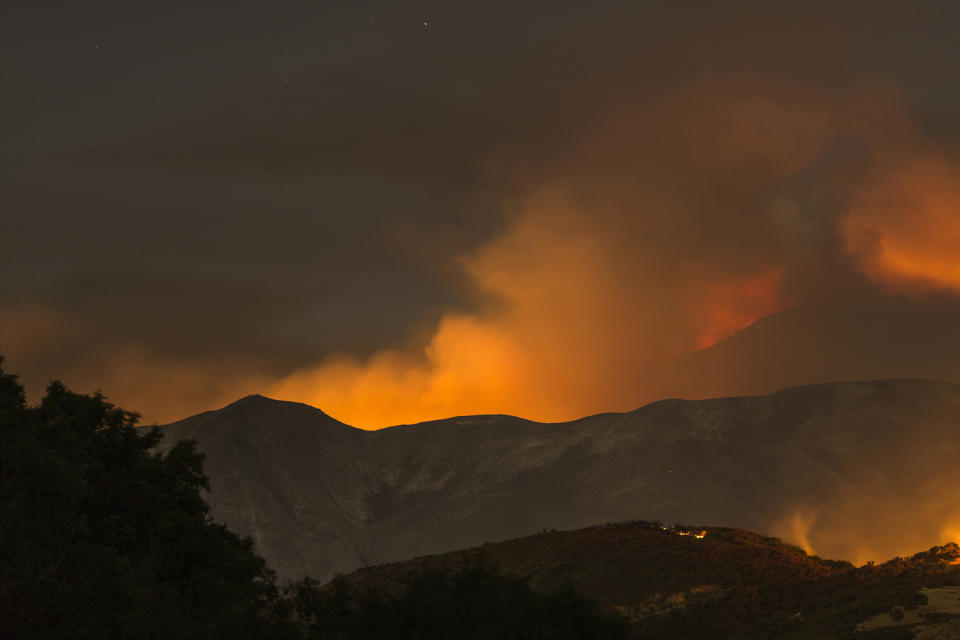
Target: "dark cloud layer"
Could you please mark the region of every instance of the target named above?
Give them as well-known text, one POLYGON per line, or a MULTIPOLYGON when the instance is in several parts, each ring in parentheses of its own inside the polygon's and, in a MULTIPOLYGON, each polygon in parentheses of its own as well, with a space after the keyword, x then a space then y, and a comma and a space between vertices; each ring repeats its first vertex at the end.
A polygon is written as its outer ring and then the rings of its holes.
MULTIPOLYGON (((857 323, 878 313, 911 334, 950 314, 956 290, 947 244, 924 254, 933 231, 907 221, 901 200, 949 240, 956 232, 938 202, 952 202, 960 95, 954 3, 598 3, 445 3, 276 6, 237 3, 226 13, 177 2, 157 11, 103 2, 85 6, 6 9, 3 75, 20 99, 5 104, 0 251, 0 348, 34 388, 52 376, 84 389, 96 386, 152 419, 171 420, 257 390, 313 402, 343 418, 371 426, 461 412, 500 411, 547 419, 635 406, 656 397, 756 390, 764 349, 715 356, 698 376, 676 364, 677 355, 711 344, 769 314, 789 309, 847 309, 852 299, 879 301, 838 315, 857 323)), ((765 378, 769 382, 813 382, 809 377, 897 375, 896 356, 872 361, 865 346, 843 362, 811 364, 808 375, 765 378)), ((800 311, 778 340, 788 344, 833 312, 800 311)), ((916 361, 903 374, 948 377, 953 369, 916 361)), ((851 334, 822 330, 818 349, 832 350, 851 334)))

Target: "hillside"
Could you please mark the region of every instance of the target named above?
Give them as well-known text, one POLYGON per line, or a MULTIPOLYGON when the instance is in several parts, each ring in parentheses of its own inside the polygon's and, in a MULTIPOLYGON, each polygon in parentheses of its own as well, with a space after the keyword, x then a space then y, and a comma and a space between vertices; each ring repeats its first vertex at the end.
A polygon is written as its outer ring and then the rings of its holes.
POLYGON ((713 594, 730 587, 807 580, 853 569, 850 563, 822 559, 779 540, 741 529, 685 526, 636 521, 603 525, 570 531, 545 531, 529 536, 452 552, 362 568, 347 577, 348 582, 358 585, 400 582, 404 574, 428 569, 455 570, 458 566, 482 560, 496 566, 504 573, 528 579, 535 588, 548 591, 570 583, 604 606, 616 609, 636 619, 677 608, 686 597, 713 594))
POLYGON ((776 539, 735 528, 667 526, 646 522, 627 522, 562 532, 553 531, 456 552, 365 568, 343 578, 353 589, 397 593, 414 577, 428 571, 452 572, 481 563, 496 567, 501 573, 527 580, 535 589, 548 594, 569 585, 607 610, 625 615, 632 622, 636 638, 834 638, 838 637, 871 638, 956 637, 960 624, 960 547, 952 543, 881 564, 856 568, 848 563, 821 559, 776 539))
POLYGON ((363 560, 396 560, 527 535, 543 529, 575 529, 599 523, 641 519, 668 522, 707 522, 762 531, 805 546, 822 555, 860 562, 900 555, 941 542, 960 518, 960 498, 953 489, 959 480, 960 386, 920 379, 810 385, 763 396, 694 401, 664 400, 625 414, 601 414, 568 423, 540 424, 506 416, 463 417, 367 432, 351 428, 308 406, 254 396, 162 428, 169 441, 193 437, 206 454, 214 515, 236 531, 254 538, 260 551, 285 578, 308 572, 320 578, 359 567, 363 560))

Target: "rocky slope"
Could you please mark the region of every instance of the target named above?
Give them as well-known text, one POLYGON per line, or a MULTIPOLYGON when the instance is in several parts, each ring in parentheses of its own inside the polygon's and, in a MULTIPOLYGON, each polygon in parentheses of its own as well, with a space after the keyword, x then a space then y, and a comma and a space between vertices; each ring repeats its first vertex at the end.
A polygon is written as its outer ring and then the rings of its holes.
POLYGON ((194 438, 206 455, 214 516, 240 533, 253 536, 259 549, 284 578, 309 573, 322 579, 369 562, 401 559, 530 534, 543 529, 572 529, 600 523, 639 519, 746 527, 806 545, 822 555, 853 560, 890 557, 942 542, 960 517, 958 453, 960 449, 960 386, 925 380, 888 380, 807 386, 763 396, 694 401, 664 400, 627 413, 598 415, 567 423, 541 424, 506 416, 463 417, 368 432, 354 429, 309 406, 250 396, 227 407, 162 427, 168 440, 194 438))

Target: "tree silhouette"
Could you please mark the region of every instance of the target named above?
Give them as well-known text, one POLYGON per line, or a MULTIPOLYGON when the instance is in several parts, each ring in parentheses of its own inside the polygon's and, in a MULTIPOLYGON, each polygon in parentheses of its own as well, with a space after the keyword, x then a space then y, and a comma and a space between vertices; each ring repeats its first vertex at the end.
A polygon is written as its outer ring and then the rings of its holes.
POLYGON ((99 392, 89 396, 73 393, 58 381, 50 384, 40 404, 28 407, 18 379, 0 369, 0 637, 46 637, 255 638, 281 634, 282 624, 271 616, 277 591, 266 563, 253 553, 250 539, 242 539, 211 520, 201 490, 208 486, 202 468, 203 457, 190 441, 179 442, 164 455, 154 450, 162 435, 157 428, 136 429, 137 415, 110 405, 99 392))
POLYGON ((380 583, 355 588, 341 577, 325 588, 306 578, 289 588, 303 633, 310 640, 374 640, 385 638, 396 640, 440 640, 451 638, 462 640, 497 640, 526 639, 575 640, 585 638, 626 639, 630 630, 622 617, 602 612, 597 606, 568 587, 549 592, 539 592, 532 589, 526 580, 502 574, 482 558, 464 563, 456 570, 420 570, 380 583))

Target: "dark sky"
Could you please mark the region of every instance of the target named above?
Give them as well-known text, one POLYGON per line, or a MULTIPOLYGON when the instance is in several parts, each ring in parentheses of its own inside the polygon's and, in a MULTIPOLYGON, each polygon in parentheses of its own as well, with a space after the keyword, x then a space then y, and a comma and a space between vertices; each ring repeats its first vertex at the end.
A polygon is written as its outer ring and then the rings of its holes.
POLYGON ((661 374, 686 352, 713 344, 772 312, 884 301, 878 308, 951 308, 960 285, 960 216, 955 164, 960 100, 957 3, 416 2, 8 3, 0 9, 1 144, 0 149, 0 350, 35 395, 51 377, 84 391, 96 388, 150 420, 172 420, 255 391, 311 403, 365 427, 467 412, 501 411, 547 420, 632 407, 666 393, 702 395, 710 386, 664 385, 661 374))

